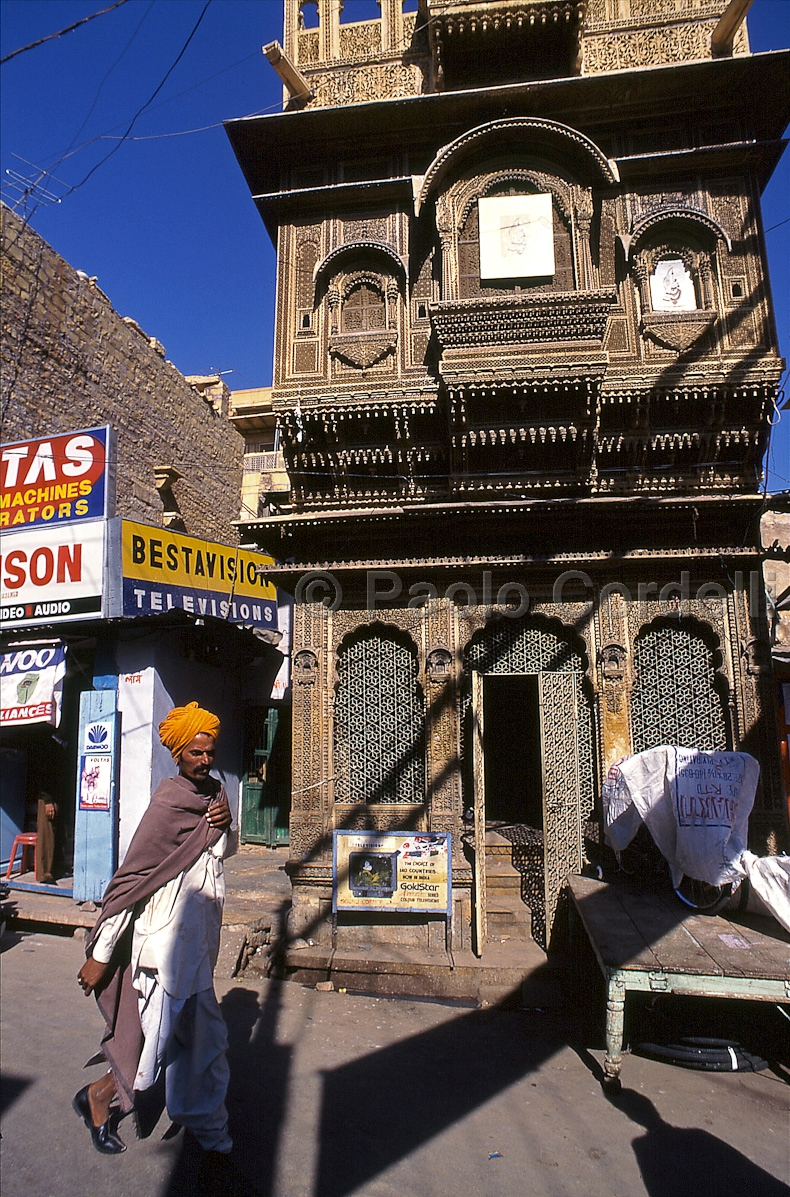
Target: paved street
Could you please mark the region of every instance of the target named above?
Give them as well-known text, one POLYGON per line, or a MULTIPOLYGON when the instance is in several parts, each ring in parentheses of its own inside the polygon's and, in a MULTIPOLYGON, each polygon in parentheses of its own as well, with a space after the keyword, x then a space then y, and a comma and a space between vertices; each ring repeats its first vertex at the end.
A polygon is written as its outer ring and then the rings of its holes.
MULTIPOLYGON (((264 1197, 571 1197, 766 1197, 788 1193, 788 1087, 771 1072, 735 1075, 694 1073, 628 1056, 623 1067, 624 1092, 613 1102, 603 1097, 598 1081, 601 1043, 568 1020, 543 1014, 321 992, 252 976, 217 984, 230 1031, 232 1079, 229 1100, 237 1164, 264 1197)), ((2 1061, 4 1074, 2 1180, 5 1197, 183 1197, 196 1192, 197 1152, 182 1133, 171 1135, 165 1114, 146 1140, 136 1140, 129 1119, 120 1128, 129 1150, 119 1158, 100 1157, 70 1106, 72 1095, 98 1069, 80 1070, 98 1044, 101 1023, 93 1001, 84 999, 73 980, 83 957, 81 940, 18 932, 3 939, 2 1061)))

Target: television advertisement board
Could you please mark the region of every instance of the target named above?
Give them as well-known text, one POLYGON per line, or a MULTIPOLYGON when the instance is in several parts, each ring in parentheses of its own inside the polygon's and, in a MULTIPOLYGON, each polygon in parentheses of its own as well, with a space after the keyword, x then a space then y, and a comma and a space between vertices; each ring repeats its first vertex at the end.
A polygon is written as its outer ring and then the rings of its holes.
POLYGON ((247 626, 278 630, 276 587, 258 574, 258 566, 275 563, 271 556, 125 520, 122 520, 122 603, 124 616, 137 616, 154 614, 180 607, 194 615, 211 616, 247 626))
POLYGON ((101 617, 103 613, 106 520, 101 519, 58 524, 44 523, 13 531, 3 531, 0 537, 0 629, 59 623, 101 617))
POLYGON ((333 835, 333 911, 362 911, 432 912, 450 917, 452 894, 451 871, 451 833, 387 833, 335 831, 333 835))

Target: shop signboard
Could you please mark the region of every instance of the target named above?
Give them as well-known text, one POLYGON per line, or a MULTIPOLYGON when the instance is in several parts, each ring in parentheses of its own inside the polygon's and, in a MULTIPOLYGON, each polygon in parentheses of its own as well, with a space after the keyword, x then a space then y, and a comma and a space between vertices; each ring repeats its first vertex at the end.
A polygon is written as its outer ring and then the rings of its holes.
POLYGON ((39 439, 3 445, 0 454, 0 529, 7 530, 44 526, 49 528, 65 523, 106 518, 114 513, 110 510, 108 479, 109 475, 111 432, 109 425, 39 439))
POLYGON ((273 558, 261 553, 237 548, 150 526, 122 520, 122 604, 124 616, 154 615, 178 607, 195 615, 216 617, 234 623, 277 631, 277 588, 258 573, 259 565, 274 564, 273 558))
POLYGON ((432 912, 451 917, 451 833, 387 833, 335 831, 333 835, 333 911, 351 911, 432 912))
POLYGON ((0 727, 23 726, 35 723, 47 723, 57 727, 60 722, 63 682, 66 670, 66 647, 58 642, 19 645, 0 655, 0 727))
POLYGON ((105 548, 105 520, 47 525, 0 533, 0 628, 5 629, 65 622, 100 617, 103 611, 105 548))

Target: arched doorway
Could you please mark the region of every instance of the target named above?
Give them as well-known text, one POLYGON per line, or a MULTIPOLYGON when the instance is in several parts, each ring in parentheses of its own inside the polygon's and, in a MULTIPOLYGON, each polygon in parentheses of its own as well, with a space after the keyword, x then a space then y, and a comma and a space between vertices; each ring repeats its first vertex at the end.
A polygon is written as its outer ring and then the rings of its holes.
POLYGON ((587 657, 583 640, 560 622, 537 615, 518 620, 503 618, 492 621, 471 638, 463 655, 467 684, 462 701, 462 750, 464 761, 465 805, 473 811, 475 832, 477 935, 479 949, 486 939, 486 886, 483 862, 492 833, 512 842, 512 861, 522 875, 522 899, 531 911, 533 938, 544 947, 549 941, 562 882, 569 869, 578 869, 582 863, 584 822, 593 815, 595 802, 593 705, 591 690, 586 678, 587 657))

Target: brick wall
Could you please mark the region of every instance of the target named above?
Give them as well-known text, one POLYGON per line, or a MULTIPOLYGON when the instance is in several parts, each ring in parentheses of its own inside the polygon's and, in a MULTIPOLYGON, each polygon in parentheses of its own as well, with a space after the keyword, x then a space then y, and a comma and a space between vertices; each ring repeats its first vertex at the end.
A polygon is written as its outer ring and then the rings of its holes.
POLYGON ((244 446, 243 438, 209 400, 197 392, 165 357, 165 348, 130 319, 121 317, 95 283, 76 271, 14 214, 3 205, 0 262, 2 273, 2 418, 0 438, 5 443, 109 423, 116 429, 118 449, 117 514, 153 525, 173 521, 189 533, 232 544, 238 540, 231 522, 238 514, 244 446), (171 514, 165 519, 165 507, 156 486, 154 467, 171 466, 182 476, 164 497, 171 514))

